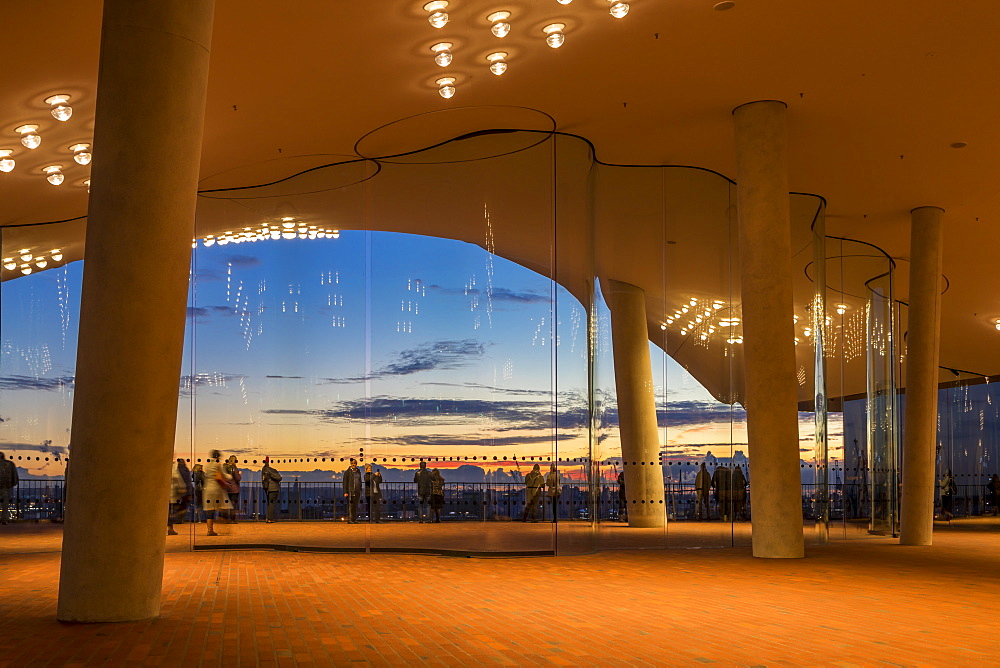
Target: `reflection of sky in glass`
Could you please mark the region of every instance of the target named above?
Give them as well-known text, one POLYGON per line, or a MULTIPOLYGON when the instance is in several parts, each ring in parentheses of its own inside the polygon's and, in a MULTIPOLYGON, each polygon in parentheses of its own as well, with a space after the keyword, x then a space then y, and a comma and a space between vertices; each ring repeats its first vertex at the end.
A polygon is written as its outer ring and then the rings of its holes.
MULTIPOLYGON (((448 468, 464 464, 511 469, 510 458, 549 457, 572 460, 590 455, 587 360, 587 317, 581 304, 561 287, 554 291, 547 278, 468 243, 395 233, 343 232, 339 239, 265 241, 197 249, 183 369, 176 452, 188 456, 203 457, 214 448, 246 458, 321 459, 301 469, 340 468, 341 457, 398 458, 397 467, 410 467, 412 457, 448 458, 448 468)), ((44 464, 68 445, 82 262, 3 283, 0 397, 0 450, 40 458, 27 467, 33 473, 61 473, 61 467, 44 464)), ((662 443, 669 458, 729 457, 747 447, 743 411, 715 401, 691 375, 650 344, 662 443)), ((601 302, 595 316, 595 385, 601 426, 595 434, 595 460, 619 457, 608 312, 601 302)))

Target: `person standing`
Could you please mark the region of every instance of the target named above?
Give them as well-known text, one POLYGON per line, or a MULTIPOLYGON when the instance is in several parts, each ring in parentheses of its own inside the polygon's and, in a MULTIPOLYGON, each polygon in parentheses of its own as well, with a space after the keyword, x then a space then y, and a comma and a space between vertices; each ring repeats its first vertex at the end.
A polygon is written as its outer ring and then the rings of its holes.
POLYGON ((343 478, 343 493, 347 500, 348 508, 348 523, 352 524, 357 523, 358 506, 362 491, 362 479, 361 472, 358 467, 356 459, 351 458, 349 467, 344 471, 343 478))
POLYGON ((274 515, 280 493, 280 485, 282 477, 275 469, 270 466, 270 460, 266 458, 260 473, 262 485, 266 496, 267 507, 266 510, 266 523, 275 523, 274 515))
POLYGON ((712 475, 711 482, 715 490, 715 497, 720 516, 723 521, 730 521, 732 513, 732 478, 731 471, 728 466, 722 465, 718 465, 712 475))
MULTIPOLYGON (((190 483, 184 479, 181 468, 184 464, 184 460, 179 458, 173 462, 171 469, 171 496, 167 522, 167 535, 179 535, 174 528, 174 523, 182 523, 187 506, 190 501, 190 483)), ((183 470, 187 471, 186 465, 183 470)))
POLYGON ((373 470, 372 464, 368 463, 365 466, 364 483, 366 503, 369 511, 369 522, 380 523, 381 519, 382 495, 381 490, 382 477, 381 472, 377 468, 373 470))
POLYGON ((236 456, 232 455, 227 460, 224 466, 225 473, 231 478, 232 483, 231 487, 234 491, 229 492, 229 496, 232 508, 230 522, 234 524, 237 522, 237 518, 239 507, 240 484, 242 475, 238 465, 238 460, 236 456))
POLYGON ((426 462, 421 460, 419 464, 419 469, 415 472, 414 479, 417 489, 419 516, 419 522, 422 523, 429 521, 428 504, 431 493, 431 473, 426 466, 426 462))
POLYGON ((992 507, 992 515, 997 516, 1000 511, 1000 475, 996 474, 993 474, 988 482, 987 487, 989 494, 990 503, 992 507))
POLYGON ((545 480, 540 472, 540 468, 539 464, 535 464, 529 474, 525 477, 526 495, 526 502, 522 521, 527 522, 530 514, 532 522, 537 521, 537 512, 539 504, 545 484, 545 480))
POLYGON ((734 519, 744 521, 748 519, 746 510, 747 480, 740 465, 732 467, 732 502, 734 519))
POLYGON ((220 461, 221 453, 217 450, 212 450, 204 469, 203 506, 206 513, 207 536, 219 536, 215 529, 215 520, 222 516, 232 517, 233 508, 229 494, 227 490, 232 488, 232 478, 225 471, 220 461))
POLYGON ((10 517, 10 506, 14 488, 18 485, 19 481, 16 467, 13 462, 6 459, 5 453, 0 453, 0 524, 5 525, 9 523, 10 517))
POLYGON ((431 474, 431 489, 430 504, 434 514, 434 523, 440 523, 440 516, 444 503, 444 478, 437 468, 434 468, 431 474))
POLYGON ((203 501, 203 493, 205 481, 205 476, 203 464, 195 464, 192 473, 192 477, 194 486, 195 502, 194 509, 195 513, 194 522, 200 522, 204 521, 203 501))
POLYGON ((941 487, 941 495, 942 517, 944 520, 949 521, 953 518, 953 497, 957 490, 957 486, 951 471, 949 468, 940 483, 941 487))
POLYGON ((628 515, 627 496, 624 469, 618 473, 617 478, 618 488, 619 512, 618 519, 624 522, 628 522, 628 515))
POLYGON ((561 493, 561 475, 558 471, 555 463, 550 464, 550 470, 545 477, 548 498, 551 504, 552 512, 552 523, 558 522, 558 518, 559 510, 558 506, 561 493))

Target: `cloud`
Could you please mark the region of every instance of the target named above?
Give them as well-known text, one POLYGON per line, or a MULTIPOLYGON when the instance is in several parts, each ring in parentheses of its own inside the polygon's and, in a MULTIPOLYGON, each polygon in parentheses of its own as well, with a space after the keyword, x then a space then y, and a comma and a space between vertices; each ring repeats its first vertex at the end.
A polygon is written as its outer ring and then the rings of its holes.
POLYGON ((49 439, 39 444, 11 443, 0 443, 0 452, 4 452, 9 460, 11 457, 10 452, 25 452, 23 451, 37 452, 42 454, 65 455, 68 451, 67 446, 59 446, 53 445, 49 439))
POLYGON ((328 383, 339 384, 354 383, 369 380, 410 375, 424 371, 457 369, 467 366, 470 360, 480 358, 485 354, 485 344, 472 339, 462 340, 440 340, 426 343, 414 348, 401 351, 396 359, 368 376, 324 379, 328 383))
POLYGON ((204 321, 213 314, 218 313, 227 316, 232 316, 236 314, 235 310, 231 307, 227 306, 219 306, 191 307, 187 307, 187 316, 194 319, 204 321))
POLYGON ((460 437, 439 434, 427 435, 408 434, 396 437, 376 437, 368 440, 374 443, 398 445, 441 447, 439 446, 462 446, 485 447, 501 446, 505 447, 566 440, 576 438, 576 434, 559 433, 554 436, 550 434, 523 436, 512 436, 495 438, 485 437, 480 438, 460 437))
POLYGON ((242 267, 252 267, 261 265, 261 260, 257 257, 237 254, 223 256, 221 259, 224 263, 242 267))
POLYGON ((266 375, 265 378, 272 379, 300 379, 305 378, 302 376, 296 376, 274 375, 266 375))
POLYGON ((59 390, 73 386, 75 378, 73 376, 51 377, 37 377, 17 375, 0 376, 0 390, 43 390, 48 391, 59 390))
MULTIPOLYGON (((551 300, 549 295, 529 290, 520 292, 505 288, 494 288, 488 292, 488 296, 495 302, 534 303, 549 303, 551 300)), ((444 295, 453 295, 487 297, 487 291, 479 288, 450 288, 435 284, 428 285, 428 289, 444 295)))
POLYGON ((515 395, 546 396, 550 396, 552 391, 546 390, 535 390, 515 388, 505 388, 484 384, 471 382, 461 383, 435 382, 423 382, 419 385, 433 386, 456 387, 474 389, 481 389, 493 392, 515 395))

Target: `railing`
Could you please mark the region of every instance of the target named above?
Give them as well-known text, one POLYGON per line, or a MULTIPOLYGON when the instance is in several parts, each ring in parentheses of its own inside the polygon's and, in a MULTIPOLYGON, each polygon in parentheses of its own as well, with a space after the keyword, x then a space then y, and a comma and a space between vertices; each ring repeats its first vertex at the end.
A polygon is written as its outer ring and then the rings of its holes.
MULTIPOLYGON (((444 506, 440 515, 446 521, 490 521, 522 518, 525 514, 526 492, 522 483, 446 483, 444 487, 444 506)), ((339 482, 313 482, 296 481, 282 483, 275 518, 286 520, 346 520, 348 507, 339 482)), ((12 491, 9 511, 12 519, 63 521, 65 484, 63 479, 23 479, 12 491)), ((590 520, 593 514, 600 520, 619 520, 621 513, 617 482, 605 482, 596 487, 593 497, 588 485, 564 484, 556 507, 560 520, 590 520)), ((831 520, 867 518, 870 512, 868 489, 859 483, 828 484, 831 520)), ((382 482, 382 520, 399 521, 418 518, 419 509, 415 483, 382 482)), ((994 507, 985 482, 981 484, 959 484, 952 498, 952 513, 956 518, 992 514, 994 507)), ((666 511, 670 520, 681 521, 699 519, 695 485, 667 480, 665 484, 666 511)), ((741 503, 734 492, 728 500, 716 496, 713 491, 709 499, 709 520, 724 516, 738 520, 750 518, 750 497, 747 490, 741 503)), ((238 502, 240 517, 263 520, 266 510, 266 494, 258 483, 244 482, 238 502)), ((802 484, 803 519, 815 519, 818 515, 815 484, 802 484)), ((551 500, 543 492, 536 510, 537 519, 552 519, 551 500)), ((369 510, 363 497, 359 505, 359 516, 367 520, 369 510)), ((189 519, 202 518, 198 508, 193 503, 188 513, 189 519)), ((940 513, 940 493, 936 497, 936 507, 940 513)))

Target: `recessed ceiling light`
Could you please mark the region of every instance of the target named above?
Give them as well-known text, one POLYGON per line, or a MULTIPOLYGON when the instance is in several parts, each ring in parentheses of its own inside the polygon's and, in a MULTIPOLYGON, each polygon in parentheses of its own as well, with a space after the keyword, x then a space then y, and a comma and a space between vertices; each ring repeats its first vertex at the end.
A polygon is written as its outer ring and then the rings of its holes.
POLYGON ((955 142, 950 145, 952 149, 953 148, 957 149, 964 148, 967 146, 967 142, 955 142))
POLYGON ((713 8, 718 11, 722 11, 730 9, 734 7, 736 3, 732 0, 723 0, 723 1, 716 3, 713 8))

